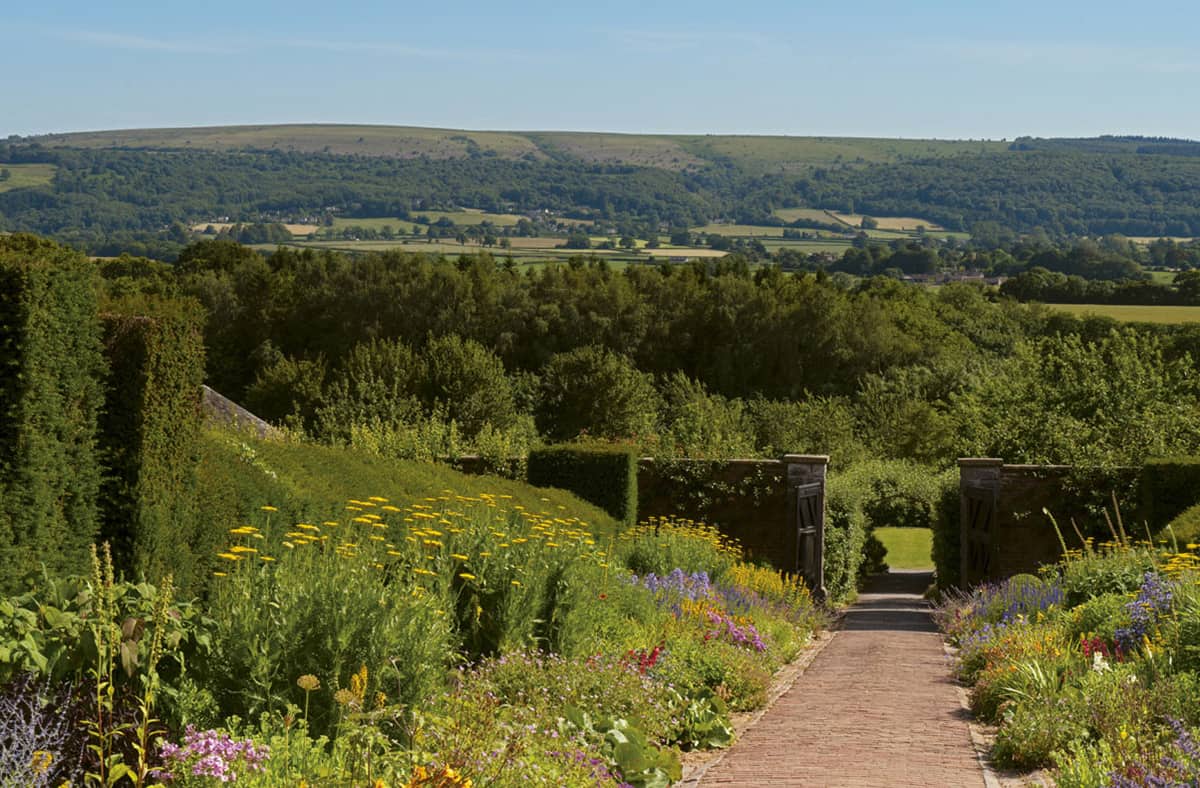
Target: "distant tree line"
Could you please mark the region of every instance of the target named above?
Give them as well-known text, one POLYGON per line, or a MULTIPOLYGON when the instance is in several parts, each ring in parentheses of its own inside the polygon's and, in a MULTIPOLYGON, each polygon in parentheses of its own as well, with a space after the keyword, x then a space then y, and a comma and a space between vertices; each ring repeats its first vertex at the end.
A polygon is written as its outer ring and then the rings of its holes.
MULTIPOLYGON (((320 216, 332 211, 346 217, 403 217, 430 210, 465 206, 492 211, 547 211, 583 221, 635 222, 654 227, 696 226, 718 219, 772 226, 789 225, 773 213, 780 208, 811 207, 850 211, 877 216, 919 216, 958 232, 989 223, 1020 234, 1039 233, 1052 238, 1106 235, 1200 237, 1200 156, 1193 155, 1195 143, 1167 140, 1103 139, 1099 141, 1023 141, 1012 150, 871 164, 843 163, 792 173, 761 174, 743 171, 725 159, 682 173, 649 167, 591 164, 564 156, 540 162, 481 156, 444 160, 408 159, 271 151, 208 152, 47 148, 23 142, 0 143, 0 164, 53 163, 57 168, 52 184, 0 192, 0 230, 40 232, 91 250, 112 249, 116 238, 136 249, 153 249, 152 235, 162 241, 173 222, 193 223, 218 214, 243 223, 266 223, 280 216, 320 216)), ((838 224, 798 219, 789 228, 842 231, 838 224)))
POLYGON ((451 258, 394 252, 356 256, 282 249, 265 256, 225 239, 188 245, 174 266, 127 256, 101 264, 109 297, 188 296, 208 310, 205 338, 210 384, 271 419, 287 421, 324 440, 396 445, 395 429, 411 430, 410 442, 453 426, 469 440, 493 440, 508 448, 535 435, 552 440, 580 437, 634 442, 645 451, 710 456, 783 451, 833 451, 844 458, 891 457, 943 464, 962 454, 1004 456, 1015 460, 1119 462, 1150 453, 1200 449, 1200 405, 1193 359, 1200 356, 1200 325, 1123 328, 1109 318, 1077 318, 961 283, 928 290, 880 276, 861 280, 751 266, 739 257, 680 266, 636 266, 614 271, 603 260, 586 257, 523 272, 484 253, 451 258), (1087 373, 1111 367, 1121 375, 1087 373))

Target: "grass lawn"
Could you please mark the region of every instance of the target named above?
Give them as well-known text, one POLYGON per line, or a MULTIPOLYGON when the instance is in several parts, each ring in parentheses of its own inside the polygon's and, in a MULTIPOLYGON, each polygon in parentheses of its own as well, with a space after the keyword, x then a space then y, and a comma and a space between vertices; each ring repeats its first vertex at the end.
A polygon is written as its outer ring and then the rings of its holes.
POLYGON ((1053 308, 1069 312, 1078 316, 1094 315, 1108 317, 1125 322, 1141 322, 1167 324, 1174 324, 1200 322, 1200 306, 1093 305, 1081 304, 1049 304, 1053 308))
POLYGON ((9 178, 0 182, 0 192, 33 186, 50 184, 57 166, 53 164, 6 164, 0 163, 0 167, 9 171, 9 178))
POLYGON ((878 527, 873 532, 888 550, 885 560, 891 569, 933 569, 933 564, 931 556, 932 536, 930 529, 916 528, 878 527))

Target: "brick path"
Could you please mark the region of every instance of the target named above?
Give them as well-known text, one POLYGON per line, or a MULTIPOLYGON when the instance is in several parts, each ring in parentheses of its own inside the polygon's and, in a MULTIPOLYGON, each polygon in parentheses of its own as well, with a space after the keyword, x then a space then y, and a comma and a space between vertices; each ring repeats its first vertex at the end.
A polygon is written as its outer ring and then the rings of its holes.
POLYGON ((724 757, 704 773, 699 786, 843 786, 847 788, 870 786, 984 786, 984 777, 971 742, 969 729, 939 636, 920 596, 930 581, 930 574, 909 572, 877 576, 848 611, 843 626, 797 681, 724 757))

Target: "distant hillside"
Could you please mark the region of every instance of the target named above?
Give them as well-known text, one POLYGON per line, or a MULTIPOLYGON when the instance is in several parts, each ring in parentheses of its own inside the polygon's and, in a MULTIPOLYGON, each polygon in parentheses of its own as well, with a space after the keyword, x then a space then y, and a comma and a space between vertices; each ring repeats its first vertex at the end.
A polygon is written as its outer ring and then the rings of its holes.
POLYGON ((618 234, 646 238, 667 228, 703 227, 711 223, 820 229, 812 220, 784 221, 785 212, 806 209, 876 217, 916 217, 958 233, 987 221, 1021 233, 1040 229, 1051 235, 1200 236, 1200 142, 1132 136, 1067 139, 1021 138, 1012 142, 719 135, 649 135, 570 132, 503 132, 360 125, 282 125, 110 131, 52 135, 0 142, 0 169, 10 173, 0 188, 0 231, 26 230, 52 236, 100 254, 181 247, 193 223, 218 222, 332 224, 335 218, 407 218, 420 212, 467 208, 499 214, 562 217, 621 228, 618 234))
POLYGON ((27 138, 48 147, 135 150, 271 151, 384 157, 446 159, 487 157, 531 161, 566 159, 587 163, 652 167, 673 170, 697 169, 713 163, 728 163, 753 173, 794 171, 837 164, 894 162, 903 159, 1004 151, 1009 144, 1002 142, 736 135, 651 135, 592 132, 497 132, 394 126, 317 124, 115 130, 58 134, 27 138))

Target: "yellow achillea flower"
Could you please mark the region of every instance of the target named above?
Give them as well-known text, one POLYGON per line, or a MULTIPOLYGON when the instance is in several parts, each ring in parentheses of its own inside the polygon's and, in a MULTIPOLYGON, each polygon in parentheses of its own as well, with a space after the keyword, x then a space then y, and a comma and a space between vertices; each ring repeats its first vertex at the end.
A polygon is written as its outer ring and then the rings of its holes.
POLYGON ((457 553, 453 553, 449 556, 454 559, 461 561, 465 561, 469 560, 469 556, 463 554, 457 553))
POLYGON ((477 580, 476 576, 470 573, 462 572, 457 575, 461 578, 470 581, 477 580))
POLYGON ((40 775, 48 770, 53 760, 53 754, 44 750, 36 750, 33 754, 31 759, 30 768, 36 774, 40 775))
POLYGON ((226 552, 221 552, 223 553, 218 553, 218 557, 224 558, 224 559, 232 561, 236 561, 241 560, 240 556, 232 553, 226 552))

